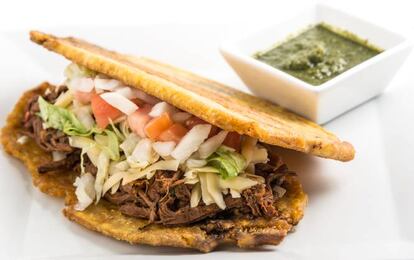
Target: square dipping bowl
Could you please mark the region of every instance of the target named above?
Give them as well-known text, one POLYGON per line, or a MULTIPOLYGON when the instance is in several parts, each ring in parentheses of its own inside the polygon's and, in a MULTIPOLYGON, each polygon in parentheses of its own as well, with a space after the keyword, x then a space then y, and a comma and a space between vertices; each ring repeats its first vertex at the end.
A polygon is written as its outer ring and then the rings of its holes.
POLYGON ((403 36, 327 6, 317 5, 292 20, 253 33, 241 39, 224 42, 220 47, 220 51, 225 59, 254 94, 277 104, 320 124, 325 123, 345 112, 381 93, 389 83, 408 55, 411 49, 411 43, 403 36), (257 52, 267 50, 277 43, 282 42, 292 35, 320 22, 323 22, 343 30, 349 31, 362 39, 367 39, 369 43, 384 50, 379 54, 355 66, 322 84, 317 86, 312 85, 292 76, 285 72, 258 60, 253 57, 257 52))

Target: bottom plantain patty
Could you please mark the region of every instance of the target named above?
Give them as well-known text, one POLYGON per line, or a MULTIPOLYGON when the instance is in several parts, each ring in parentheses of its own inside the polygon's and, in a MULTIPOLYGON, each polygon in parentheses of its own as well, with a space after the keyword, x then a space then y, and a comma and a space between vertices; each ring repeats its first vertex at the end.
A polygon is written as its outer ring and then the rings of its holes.
POLYGON ((49 164, 52 160, 50 153, 43 150, 32 138, 22 145, 17 141, 24 130, 22 124, 25 108, 34 96, 43 94, 46 89, 53 86, 43 82, 39 87, 25 93, 7 119, 7 124, 2 131, 2 142, 7 152, 24 162, 32 175, 34 185, 49 195, 65 197, 67 206, 63 211, 66 217, 88 228, 130 243, 193 248, 206 252, 210 251, 220 244, 225 243, 235 243, 240 247, 253 247, 265 244, 278 244, 292 227, 297 224, 303 215, 303 209, 306 203, 307 199, 298 180, 295 175, 285 175, 283 186, 287 192, 282 198, 275 201, 274 205, 279 216, 268 219, 262 217, 244 218, 229 216, 218 219, 198 222, 191 224, 176 226, 168 226, 152 223, 147 220, 128 216, 122 213, 116 205, 103 201, 96 205, 91 206, 84 211, 76 211, 74 207, 76 200, 73 183, 78 173, 72 170, 54 171, 40 174, 37 167, 49 164))

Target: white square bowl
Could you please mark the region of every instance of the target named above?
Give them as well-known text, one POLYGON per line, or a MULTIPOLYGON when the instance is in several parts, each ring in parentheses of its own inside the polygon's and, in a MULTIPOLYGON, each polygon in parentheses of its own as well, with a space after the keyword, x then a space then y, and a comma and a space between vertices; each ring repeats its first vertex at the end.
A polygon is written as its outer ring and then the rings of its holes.
POLYGON ((295 18, 283 23, 258 31, 240 39, 227 41, 220 46, 220 52, 227 61, 254 94, 287 108, 320 124, 324 123, 379 94, 384 90, 404 61, 411 49, 411 45, 407 39, 400 35, 353 16, 324 5, 316 5, 295 18), (324 22, 349 31, 383 49, 383 52, 346 71, 332 79, 318 86, 314 86, 292 76, 252 57, 255 53, 266 49, 312 24, 324 22))

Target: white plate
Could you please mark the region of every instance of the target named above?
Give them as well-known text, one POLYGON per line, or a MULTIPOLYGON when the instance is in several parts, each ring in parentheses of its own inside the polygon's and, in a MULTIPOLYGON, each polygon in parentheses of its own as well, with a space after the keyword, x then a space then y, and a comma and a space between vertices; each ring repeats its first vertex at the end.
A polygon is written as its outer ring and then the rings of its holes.
MULTIPOLYGON (((414 256, 414 167, 412 151, 414 144, 413 132, 414 90, 411 86, 410 71, 414 64, 412 55, 388 90, 381 96, 351 111, 325 126, 344 139, 353 143, 357 152, 355 160, 349 163, 344 163, 316 158, 290 151, 280 151, 290 168, 298 172, 309 198, 309 203, 303 220, 291 234, 277 247, 246 251, 226 247, 212 253, 196 255, 201 259, 211 258, 228 259, 230 253, 239 259, 255 257, 270 257, 279 259, 306 258, 407 258, 414 256)), ((179 249, 134 246, 108 238, 85 229, 65 219, 61 213, 63 201, 46 196, 33 187, 24 167, 16 160, 2 152, 0 159, 0 259, 54 259, 60 257, 64 259, 134 259, 141 257, 148 259, 157 259, 171 256, 177 259, 193 259, 198 252, 179 249)), ((245 28, 231 28, 224 26, 156 25, 143 27, 125 28, 62 28, 50 31, 54 33, 75 35, 123 52, 145 55, 192 70, 244 90, 246 89, 218 54, 217 47, 227 33, 245 28)), ((66 60, 29 42, 27 32, 17 32, 4 35, 0 38, 0 122, 2 126, 7 114, 23 91, 45 80, 59 83, 66 60)))

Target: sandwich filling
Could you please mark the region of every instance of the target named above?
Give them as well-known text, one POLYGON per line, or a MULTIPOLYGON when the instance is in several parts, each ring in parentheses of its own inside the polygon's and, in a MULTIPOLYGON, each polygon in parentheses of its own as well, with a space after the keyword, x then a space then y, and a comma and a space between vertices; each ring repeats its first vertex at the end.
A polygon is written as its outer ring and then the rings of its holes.
POLYGON ((248 136, 242 136, 237 133, 223 130, 171 105, 132 87, 126 86, 119 81, 97 73, 72 63, 65 70, 66 81, 60 86, 48 89, 41 95, 33 97, 26 108, 23 121, 24 135, 33 138, 42 149, 52 153, 53 161, 38 167, 38 172, 42 174, 64 170, 73 170, 79 173, 74 183, 78 202, 75 209, 82 211, 103 199, 115 205, 125 215, 146 219, 150 222, 168 225, 176 225, 194 223, 205 219, 234 217, 241 218, 254 218, 258 217, 273 218, 279 215, 274 204, 285 195, 284 180, 287 175, 293 174, 267 146, 248 136))

